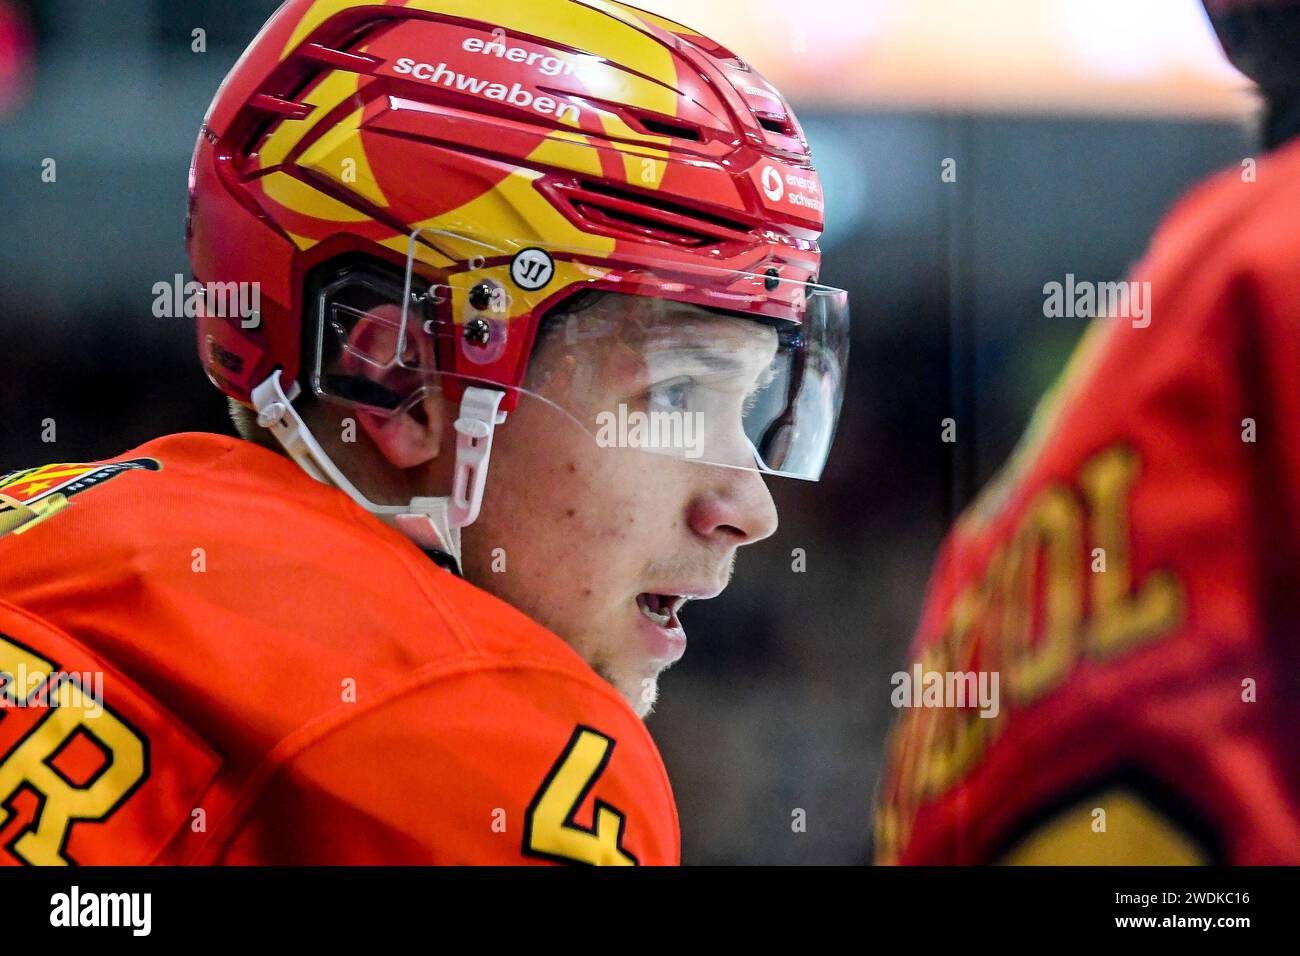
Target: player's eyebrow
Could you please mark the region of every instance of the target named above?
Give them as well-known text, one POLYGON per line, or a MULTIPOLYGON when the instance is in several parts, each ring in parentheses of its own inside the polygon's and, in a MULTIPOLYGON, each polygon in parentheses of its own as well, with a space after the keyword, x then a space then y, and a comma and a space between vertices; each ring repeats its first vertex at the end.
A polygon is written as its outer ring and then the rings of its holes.
POLYGON ((685 346, 662 350, 651 363, 652 374, 659 376, 673 374, 697 375, 718 383, 728 383, 727 387, 741 388, 749 395, 759 392, 775 379, 776 373, 772 360, 776 351, 749 349, 739 352, 725 352, 714 346, 685 346), (743 360, 746 355, 755 356, 750 361, 743 360))
POLYGON ((705 324, 689 320, 665 329, 661 327, 647 337, 648 350, 660 355, 695 363, 706 372, 732 375, 753 374, 759 366, 759 360, 767 366, 780 347, 774 330, 748 323, 743 326, 738 325, 745 320, 725 320, 728 324, 720 329, 711 323, 705 324), (756 360, 746 361, 744 357, 753 355, 756 360))
MULTIPOLYGON (((755 362, 745 362, 734 353, 722 352, 715 347, 699 346, 684 346, 664 349, 657 352, 658 356, 667 357, 694 365, 705 372, 738 376, 755 371, 759 364, 755 362)), ((765 367, 770 365, 770 359, 764 362, 765 367)))

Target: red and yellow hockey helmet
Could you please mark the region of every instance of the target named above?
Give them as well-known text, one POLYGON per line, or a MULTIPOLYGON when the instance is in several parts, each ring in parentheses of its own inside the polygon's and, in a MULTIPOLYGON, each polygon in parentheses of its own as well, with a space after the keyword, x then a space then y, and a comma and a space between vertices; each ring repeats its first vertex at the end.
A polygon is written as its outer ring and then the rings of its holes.
MULTIPOLYGON (((776 330, 772 370, 760 379, 768 398, 745 403, 754 468, 816 479, 831 444, 842 392, 848 342, 846 294, 817 284, 824 201, 805 136, 784 98, 729 50, 681 25, 611 0, 288 0, 263 29, 222 86, 203 125, 193 162, 187 240, 194 278, 202 283, 256 282, 261 306, 257 317, 201 315, 198 342, 208 376, 228 395, 247 404, 278 368, 288 382, 306 371, 317 394, 392 412, 410 397, 348 386, 339 368, 299 368, 304 316, 339 335, 345 364, 399 365, 456 397, 470 386, 501 390, 501 411, 516 406, 540 322, 585 290, 629 294, 757 320, 776 330), (308 301, 360 258, 389 263, 405 280, 394 336, 372 335, 337 319, 350 310, 334 300, 308 301), (429 359, 409 341, 419 334, 436 341, 429 359), (365 355, 367 341, 384 341, 387 356, 365 355)), ((377 322, 384 312, 370 302, 350 313, 377 322)))

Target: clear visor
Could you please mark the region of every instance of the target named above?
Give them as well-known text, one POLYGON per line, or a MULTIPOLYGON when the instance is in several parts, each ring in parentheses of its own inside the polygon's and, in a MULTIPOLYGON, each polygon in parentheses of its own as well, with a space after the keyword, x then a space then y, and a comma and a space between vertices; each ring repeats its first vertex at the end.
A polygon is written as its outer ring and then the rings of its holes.
POLYGON ((467 384, 490 385, 523 379, 509 404, 540 401, 603 448, 631 449, 678 459, 818 480, 831 447, 844 389, 849 339, 847 292, 785 277, 774 267, 757 274, 699 266, 689 258, 611 267, 609 253, 476 239, 426 228, 411 237, 405 286, 399 291, 365 275, 345 277, 321 292, 316 391, 326 398, 358 404, 379 415, 406 414, 434 390, 451 397, 467 384), (534 340, 526 341, 530 314, 541 315, 534 340))

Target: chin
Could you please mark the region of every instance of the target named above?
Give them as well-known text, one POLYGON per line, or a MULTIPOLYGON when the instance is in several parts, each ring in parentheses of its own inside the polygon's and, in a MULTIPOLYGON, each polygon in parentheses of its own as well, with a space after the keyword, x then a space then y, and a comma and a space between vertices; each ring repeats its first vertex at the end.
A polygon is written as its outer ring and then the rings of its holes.
POLYGON ((646 678, 641 681, 629 702, 637 716, 643 720, 653 712, 654 707, 658 700, 659 688, 657 677, 652 678, 646 678))
POLYGON ((596 667, 597 673, 613 687, 626 701, 639 718, 644 719, 653 711, 659 695, 658 672, 654 672, 653 676, 645 676, 645 668, 629 668, 620 674, 607 667, 596 667))
MULTIPOLYGON (((639 718, 644 719, 653 711, 659 695, 659 676, 669 664, 647 657, 639 647, 633 648, 628 644, 603 644, 585 641, 582 636, 564 638, 588 663, 600 678, 610 685, 629 705, 639 718)), ((639 635, 634 635, 634 641, 640 641, 639 635)))

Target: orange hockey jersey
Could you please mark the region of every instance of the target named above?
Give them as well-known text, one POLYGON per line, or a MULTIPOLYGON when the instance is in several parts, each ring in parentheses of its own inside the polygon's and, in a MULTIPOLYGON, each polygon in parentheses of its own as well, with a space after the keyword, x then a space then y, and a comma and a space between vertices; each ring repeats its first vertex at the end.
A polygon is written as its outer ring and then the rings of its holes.
POLYGON ((1000 706, 907 706, 896 722, 877 815, 877 858, 900 863, 1300 863, 1300 287, 1300 142, 1259 161, 1257 182, 1233 169, 1196 190, 1173 211, 1131 279, 1148 284, 1146 318, 1099 318, 1055 394, 1040 408, 1020 453, 952 530, 938 562, 908 668, 921 675, 998 674, 1000 706))
POLYGON ((9 473, 0 482, 0 860, 12 864, 511 864, 547 861, 610 864, 674 864, 680 861, 676 809, 662 762, 645 727, 622 698, 563 641, 510 607, 437 566, 412 543, 287 459, 245 441, 210 434, 180 434, 157 439, 107 463, 50 465, 9 473))

